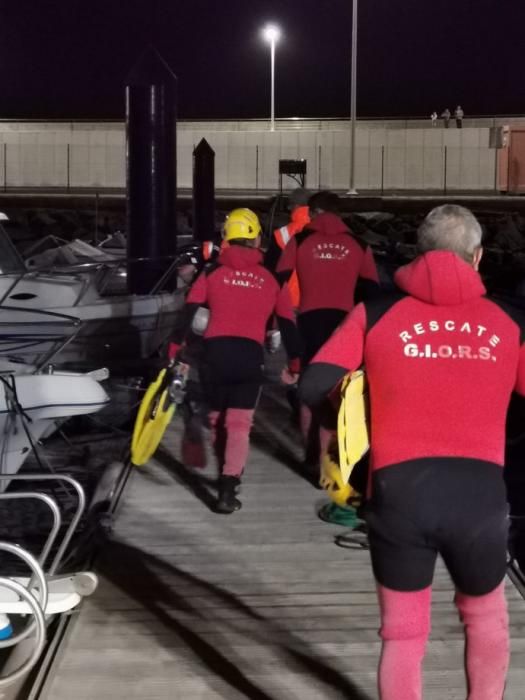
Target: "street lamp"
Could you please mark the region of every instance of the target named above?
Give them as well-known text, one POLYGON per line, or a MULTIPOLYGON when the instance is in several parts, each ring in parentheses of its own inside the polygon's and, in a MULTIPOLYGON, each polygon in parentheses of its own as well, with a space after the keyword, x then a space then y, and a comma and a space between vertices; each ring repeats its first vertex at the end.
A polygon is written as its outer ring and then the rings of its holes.
POLYGON ((351 74, 351 146, 350 179, 350 188, 347 194, 352 195, 358 195, 357 191, 355 187, 356 156, 356 110, 357 88, 357 45, 358 13, 358 0, 352 0, 352 51, 351 74))
POLYGON ((264 39, 270 44, 271 52, 271 120, 270 127, 271 131, 275 131, 275 46, 281 35, 281 31, 279 27, 273 24, 269 24, 264 27, 262 34, 264 39))

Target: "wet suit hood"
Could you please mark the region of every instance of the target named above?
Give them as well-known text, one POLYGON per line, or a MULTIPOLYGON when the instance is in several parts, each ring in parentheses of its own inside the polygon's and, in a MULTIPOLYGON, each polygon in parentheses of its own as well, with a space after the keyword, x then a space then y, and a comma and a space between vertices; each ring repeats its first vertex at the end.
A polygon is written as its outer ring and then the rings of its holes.
POLYGON ((339 216, 330 212, 325 212, 315 217, 308 226, 308 229, 316 233, 327 235, 342 234, 349 234, 350 232, 347 226, 339 216))
POLYGON ((428 304, 449 306, 461 304, 475 298, 482 296, 487 292, 478 273, 467 263, 454 253, 450 251, 439 250, 425 253, 397 271, 394 278, 396 285, 407 294, 428 304))
POLYGON ((233 269, 242 270, 254 267, 261 264, 263 259, 262 253, 259 249, 230 244, 220 255, 218 261, 220 264, 233 269))

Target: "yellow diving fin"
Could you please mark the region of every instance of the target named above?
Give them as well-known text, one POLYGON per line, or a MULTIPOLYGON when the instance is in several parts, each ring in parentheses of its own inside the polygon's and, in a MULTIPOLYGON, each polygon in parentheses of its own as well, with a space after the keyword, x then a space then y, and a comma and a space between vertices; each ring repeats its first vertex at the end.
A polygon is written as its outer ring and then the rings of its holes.
POLYGON ((365 375, 361 369, 350 374, 344 379, 341 391, 342 401, 338 416, 338 429, 339 461, 342 481, 345 485, 349 480, 353 468, 369 449, 369 434, 367 420, 367 387, 365 375))
POLYGON ((131 462, 137 466, 142 466, 153 456, 175 412, 176 404, 170 393, 170 387, 173 376, 172 368, 164 368, 147 389, 139 408, 133 432, 131 444, 131 462))
POLYGON ((320 473, 320 485, 326 490, 329 497, 337 506, 344 508, 350 505, 355 506, 361 502, 361 496, 348 482, 344 482, 342 477, 338 455, 337 440, 335 436, 328 450, 323 456, 320 473))

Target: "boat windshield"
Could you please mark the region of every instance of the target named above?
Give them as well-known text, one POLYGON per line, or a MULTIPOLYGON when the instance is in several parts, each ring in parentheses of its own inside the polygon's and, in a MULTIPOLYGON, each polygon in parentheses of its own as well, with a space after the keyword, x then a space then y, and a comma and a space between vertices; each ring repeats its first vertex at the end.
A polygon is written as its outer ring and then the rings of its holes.
POLYGON ((4 227, 0 224, 0 274, 22 274, 26 272, 26 268, 22 259, 10 239, 4 227))

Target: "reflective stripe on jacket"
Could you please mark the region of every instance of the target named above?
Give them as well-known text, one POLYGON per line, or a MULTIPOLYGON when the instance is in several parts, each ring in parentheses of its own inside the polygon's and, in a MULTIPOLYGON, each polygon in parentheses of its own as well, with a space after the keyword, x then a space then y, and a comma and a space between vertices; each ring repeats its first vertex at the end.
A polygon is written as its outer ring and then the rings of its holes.
MULTIPOLYGON (((274 239, 281 250, 285 249, 287 245, 297 233, 301 232, 310 222, 309 209, 307 206, 298 207, 292 211, 290 223, 274 231, 274 239)), ((299 281, 296 273, 294 272, 288 282, 288 286, 291 300, 294 308, 298 308, 300 301, 300 292, 299 281)))

